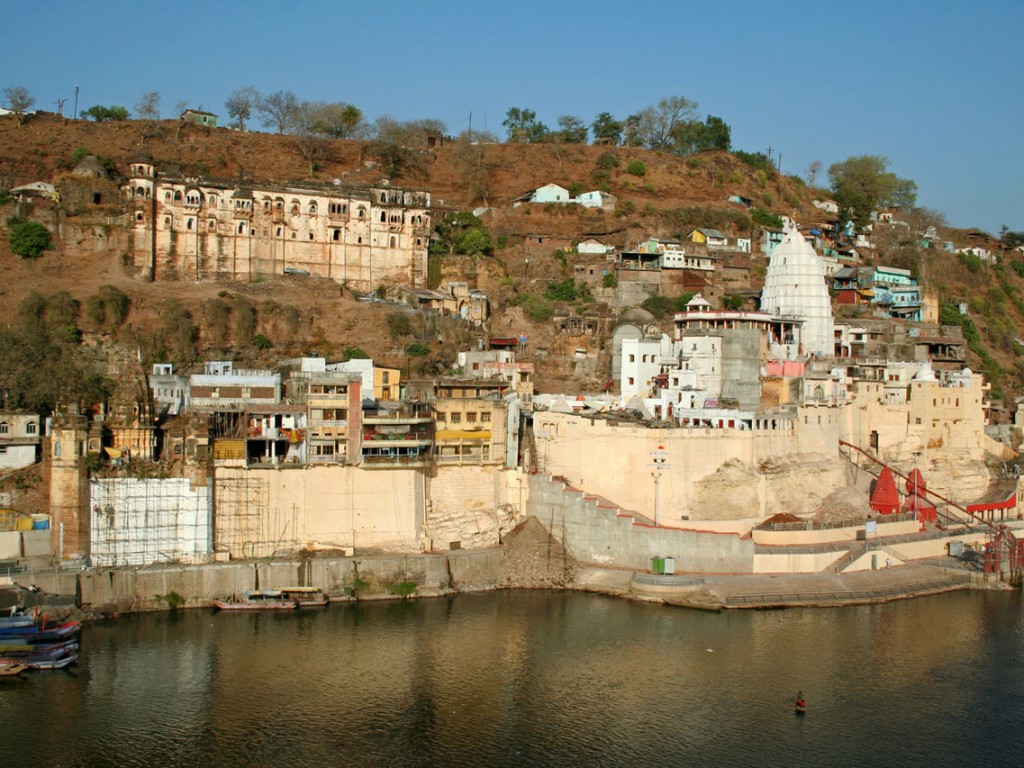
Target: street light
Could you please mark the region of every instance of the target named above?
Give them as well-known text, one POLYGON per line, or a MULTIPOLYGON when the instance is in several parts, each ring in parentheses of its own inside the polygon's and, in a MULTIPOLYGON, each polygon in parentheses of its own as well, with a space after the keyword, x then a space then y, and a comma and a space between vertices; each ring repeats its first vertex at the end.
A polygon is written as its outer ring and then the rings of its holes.
POLYGON ((669 452, 665 450, 664 445, 659 445, 657 449, 650 451, 651 461, 649 465, 654 471, 652 473, 655 483, 654 512, 654 520, 655 526, 659 526, 659 512, 660 478, 662 471, 669 468, 669 452))

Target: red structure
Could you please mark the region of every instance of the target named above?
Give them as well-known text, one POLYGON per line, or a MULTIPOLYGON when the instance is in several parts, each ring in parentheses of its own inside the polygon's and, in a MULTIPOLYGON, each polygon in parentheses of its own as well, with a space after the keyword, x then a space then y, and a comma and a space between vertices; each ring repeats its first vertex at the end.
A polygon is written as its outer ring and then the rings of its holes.
POLYGON ((907 478, 906 484, 907 496, 902 508, 904 512, 913 512, 921 523, 934 522, 938 519, 935 505, 927 498, 927 488, 922 473, 915 467, 907 478))
POLYGON ((883 467, 877 479, 870 501, 870 507, 878 513, 883 515, 896 514, 900 509, 900 497, 892 471, 887 467, 883 467))

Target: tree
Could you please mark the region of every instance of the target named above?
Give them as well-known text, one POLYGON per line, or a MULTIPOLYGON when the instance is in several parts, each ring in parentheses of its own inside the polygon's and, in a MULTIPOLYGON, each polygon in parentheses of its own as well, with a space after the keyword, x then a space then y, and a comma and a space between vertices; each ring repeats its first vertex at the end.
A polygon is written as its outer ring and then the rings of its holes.
POLYGON ((160 99, 160 94, 154 90, 143 94, 140 100, 135 106, 135 114, 138 119, 154 121, 159 119, 160 115, 159 105, 160 99))
POLYGON ((4 89, 3 93, 7 106, 18 117, 18 125, 23 124, 27 111, 35 104, 35 99, 31 96, 26 88, 22 86, 11 86, 4 89))
POLYGON ((323 131, 322 117, 323 104, 315 102, 301 102, 297 106, 291 119, 292 123, 289 130, 298 151, 308 163, 309 177, 312 178, 329 151, 329 138, 323 131))
POLYGON ((595 119, 591 125, 591 132, 594 139, 594 143, 606 143, 614 145, 619 145, 622 141, 623 129, 623 122, 616 120, 609 112, 602 112, 595 119))
POLYGON ((587 142, 588 129, 580 117, 564 115, 558 118, 559 130, 556 135, 558 142, 569 144, 582 144, 587 142))
POLYGON ((833 164, 828 171, 834 196, 840 208, 841 217, 853 221, 856 226, 864 226, 869 219, 871 212, 880 207, 892 207, 913 208, 916 201, 917 186, 915 182, 900 178, 887 170, 890 160, 883 156, 862 155, 851 157, 844 161, 833 164))
POLYGON ((350 139, 356 137, 364 124, 363 112, 353 105, 342 102, 331 103, 319 102, 317 113, 317 128, 322 134, 334 138, 350 139))
POLYGON ((815 160, 808 164, 806 173, 808 186, 814 187, 816 182, 817 177, 821 170, 822 166, 822 162, 819 160, 815 160))
POLYGON ((51 249, 51 235, 44 225, 38 222, 16 220, 8 232, 8 238, 12 252, 26 259, 36 259, 46 250, 51 249))
POLYGON ((109 106, 95 105, 86 110, 82 111, 80 115, 83 118, 91 118, 97 122, 101 122, 127 120, 130 115, 129 111, 123 106, 109 106))
POLYGON ((633 117, 637 118, 631 127, 633 131, 633 140, 651 149, 671 149, 674 143, 674 136, 679 125, 695 121, 698 105, 682 96, 664 98, 656 105, 649 106, 633 117))
POLYGON ((508 141, 514 143, 535 143, 541 141, 548 133, 547 127, 536 119, 536 113, 530 109, 513 107, 507 111, 506 118, 502 124, 506 128, 508 141))
POLYGON ((458 137, 451 151, 451 156, 459 175, 459 181, 471 202, 481 201, 486 207, 489 203, 491 187, 490 182, 490 174, 493 164, 487 160, 487 143, 497 143, 497 137, 486 132, 466 131, 458 137))
POLYGON ((698 121, 677 123, 673 136, 675 151, 683 155, 713 150, 729 151, 731 147, 731 130, 728 124, 721 118, 709 115, 703 123, 698 121))
POLYGON ((1003 248, 1011 250, 1024 245, 1024 232, 1010 231, 1005 225, 1001 228, 1000 235, 1001 244, 1003 248))
POLYGON ((239 131, 245 131, 245 122, 250 119, 254 110, 258 108, 262 97, 255 87, 250 85, 236 90, 229 95, 225 102, 225 106, 229 116, 237 121, 239 131))
POLYGON ((257 112, 262 116, 264 126, 277 128, 278 134, 283 134, 293 126, 300 104, 295 94, 290 91, 277 91, 260 100, 256 107, 257 112))

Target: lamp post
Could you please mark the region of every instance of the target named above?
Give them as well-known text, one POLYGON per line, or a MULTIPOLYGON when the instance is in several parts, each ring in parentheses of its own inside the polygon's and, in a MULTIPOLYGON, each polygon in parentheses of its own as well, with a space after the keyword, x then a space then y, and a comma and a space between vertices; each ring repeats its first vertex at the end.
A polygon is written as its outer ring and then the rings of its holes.
POLYGON ((655 450, 650 451, 651 462, 649 465, 653 470, 652 474, 655 484, 654 507, 654 519, 655 527, 659 525, 660 480, 661 472, 670 467, 668 462, 669 458, 669 452, 665 450, 664 445, 660 445, 655 450))

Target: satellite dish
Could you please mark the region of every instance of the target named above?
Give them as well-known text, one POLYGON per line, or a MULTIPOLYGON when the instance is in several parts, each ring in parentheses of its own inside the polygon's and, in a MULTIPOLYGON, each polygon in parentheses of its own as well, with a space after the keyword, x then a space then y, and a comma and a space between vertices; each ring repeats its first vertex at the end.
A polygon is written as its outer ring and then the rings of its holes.
POLYGON ((338 178, 334 178, 333 181, 334 186, 340 186, 341 182, 342 181, 338 178))

